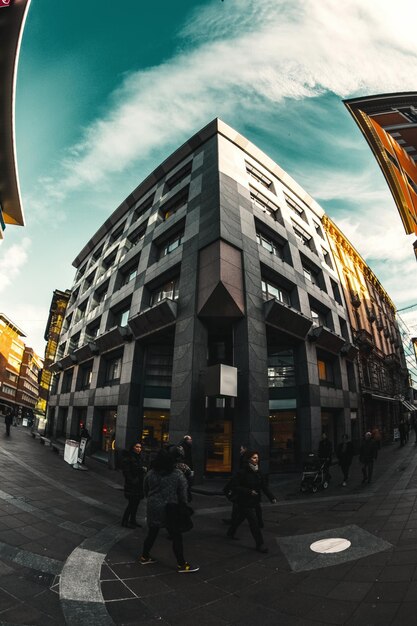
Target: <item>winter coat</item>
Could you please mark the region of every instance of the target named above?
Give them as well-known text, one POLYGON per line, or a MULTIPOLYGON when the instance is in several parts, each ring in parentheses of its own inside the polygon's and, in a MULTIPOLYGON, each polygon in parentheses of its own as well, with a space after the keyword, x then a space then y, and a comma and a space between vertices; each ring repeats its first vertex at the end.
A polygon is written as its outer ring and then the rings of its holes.
POLYGON ((141 455, 131 451, 122 459, 122 471, 125 479, 124 490, 125 497, 128 499, 132 497, 136 497, 140 499, 144 498, 144 489, 143 484, 145 473, 142 462, 141 455))
POLYGON ((11 413, 7 413, 5 416, 5 424, 10 426, 13 422, 13 414, 11 413))
POLYGON ((178 469, 174 469, 171 473, 156 472, 155 470, 150 470, 145 477, 144 486, 144 492, 147 499, 147 522, 149 527, 166 527, 167 522, 166 517, 166 505, 169 503, 187 503, 187 481, 182 471, 178 469))
POLYGON ((337 452, 337 456, 340 465, 350 465, 352 461, 354 453, 352 441, 348 441, 346 442, 342 442, 338 445, 337 452))
POLYGON ((367 439, 363 441, 361 446, 359 455, 359 459, 362 464, 370 463, 372 461, 377 458, 377 447, 376 442, 372 439, 367 439))
POLYGON ((230 491, 237 496, 236 501, 239 506, 250 508, 258 506, 261 501, 261 493, 263 492, 271 502, 275 497, 267 486, 265 477, 259 470, 257 471, 252 470, 248 464, 236 474, 228 484, 230 491), (256 495, 251 494, 252 491, 256 491, 256 495))

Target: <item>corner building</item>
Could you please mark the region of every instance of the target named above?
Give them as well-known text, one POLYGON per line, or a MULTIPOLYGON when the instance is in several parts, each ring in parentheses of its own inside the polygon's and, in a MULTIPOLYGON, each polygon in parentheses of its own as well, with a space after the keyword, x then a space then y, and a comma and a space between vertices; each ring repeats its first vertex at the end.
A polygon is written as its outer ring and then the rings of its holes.
POLYGON ((351 432, 351 416, 357 417, 356 355, 333 256, 322 225, 323 210, 294 180, 257 148, 220 120, 214 120, 174 153, 143 182, 108 219, 75 259, 76 275, 60 339, 48 412, 49 424, 56 436, 75 436, 81 422, 86 422, 92 435, 94 454, 105 456, 114 434, 118 449, 127 445, 140 436, 150 452, 168 440, 175 443, 186 433, 192 434, 196 475, 230 472, 237 464, 240 444, 245 443, 259 450, 262 460, 273 472, 293 467, 305 452, 316 449, 323 429, 336 444, 343 432, 351 432))

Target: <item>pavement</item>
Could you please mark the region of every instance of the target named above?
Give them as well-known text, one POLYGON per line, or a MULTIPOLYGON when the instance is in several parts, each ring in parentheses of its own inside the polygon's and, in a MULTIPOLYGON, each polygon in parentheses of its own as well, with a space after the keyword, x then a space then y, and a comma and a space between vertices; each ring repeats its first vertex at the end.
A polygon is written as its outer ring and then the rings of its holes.
MULTIPOLYGON (((396 443, 382 448, 376 462, 373 484, 362 486, 359 462, 355 457, 348 486, 342 488, 339 467, 333 467, 330 488, 314 494, 300 494, 300 475, 273 476, 270 483, 279 503, 264 505, 265 541, 269 548, 268 554, 256 553, 248 528, 242 524, 238 541, 227 541, 223 519, 230 517, 230 505, 218 494, 223 481, 208 481, 194 496, 194 529, 184 537, 186 559, 201 566, 199 573, 178 575, 170 542, 162 530, 152 553, 157 563, 143 566, 138 563, 145 531, 121 528, 120 517, 125 505, 120 472, 111 471, 104 465, 87 458, 88 471, 75 471, 63 458, 34 439, 26 428, 13 428, 10 439, 0 435, 0 625, 101 625, 217 626, 255 624, 289 626, 324 626, 330 624, 348 626, 417 626, 417 447, 414 438, 401 449, 396 443), (310 547, 313 542, 331 539, 336 549, 349 545, 341 552, 315 553, 310 547)), ((145 508, 141 503, 142 524, 145 508)))

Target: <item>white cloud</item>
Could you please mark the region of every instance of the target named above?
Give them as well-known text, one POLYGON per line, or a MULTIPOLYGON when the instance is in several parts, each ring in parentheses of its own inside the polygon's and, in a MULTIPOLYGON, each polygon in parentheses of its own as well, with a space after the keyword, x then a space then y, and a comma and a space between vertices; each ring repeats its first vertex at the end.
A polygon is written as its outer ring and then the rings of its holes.
POLYGON ((32 241, 26 237, 19 243, 13 244, 8 248, 4 247, 0 248, 0 292, 13 283, 20 273, 28 259, 28 251, 32 241))
POLYGON ((113 173, 121 171, 134 161, 148 157, 154 150, 182 139, 216 116, 256 109, 264 105, 273 106, 288 98, 310 98, 328 91, 343 97, 359 92, 383 92, 417 88, 415 69, 417 57, 417 38, 412 34, 411 20, 404 20, 404 15, 415 15, 416 11, 410 0, 399 0, 393 8, 387 0, 379 0, 377 12, 374 4, 351 0, 339 4, 333 0, 233 0, 220 4, 216 1, 193 17, 181 34, 187 38, 182 51, 161 66, 129 75, 111 99, 110 113, 87 128, 83 140, 72 148, 64 162, 64 177, 59 181, 60 193, 98 182, 113 173), (188 42, 198 43, 197 47, 187 46, 188 42))

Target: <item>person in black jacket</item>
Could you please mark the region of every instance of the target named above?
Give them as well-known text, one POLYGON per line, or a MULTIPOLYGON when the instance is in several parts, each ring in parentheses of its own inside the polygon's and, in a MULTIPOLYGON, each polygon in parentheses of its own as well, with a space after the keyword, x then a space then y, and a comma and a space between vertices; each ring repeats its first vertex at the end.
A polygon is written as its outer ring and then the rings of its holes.
POLYGON ((371 483, 372 477, 374 460, 377 458, 377 449, 376 442, 372 438, 371 432, 365 432, 364 440, 360 448, 359 459, 362 466, 362 471, 363 477, 362 484, 367 483, 365 482, 371 483))
POLYGON ((263 492, 271 502, 275 503, 276 499, 266 484, 265 478, 259 469, 259 456, 257 452, 251 451, 247 451, 244 456, 244 467, 237 473, 232 482, 231 489, 237 496, 237 511, 227 532, 227 536, 234 540, 236 531, 245 518, 247 520, 258 551, 264 553, 268 551, 264 544, 262 533, 260 527, 262 525, 259 520, 262 520, 261 509, 261 493, 263 492))
POLYGON ((336 454, 343 474, 343 479, 342 486, 346 486, 349 474, 349 470, 352 462, 354 452, 352 443, 349 439, 348 434, 343 434, 341 443, 338 445, 336 454))
POLYGON ((136 520, 137 511, 140 501, 144 496, 143 482, 146 470, 142 463, 141 454, 142 450, 142 446, 140 442, 136 442, 130 448, 128 452, 123 459, 122 464, 122 470, 125 481, 124 488, 124 494, 128 502, 122 518, 122 526, 133 528, 142 526, 136 520))
POLYGON ((6 436, 10 436, 10 428, 13 422, 13 413, 12 411, 8 410, 5 416, 6 434, 6 436))

